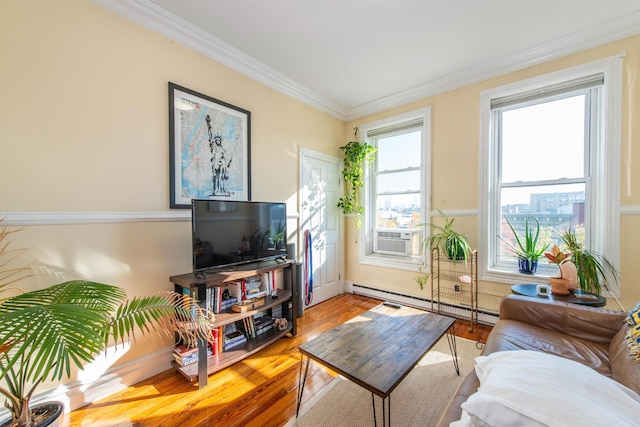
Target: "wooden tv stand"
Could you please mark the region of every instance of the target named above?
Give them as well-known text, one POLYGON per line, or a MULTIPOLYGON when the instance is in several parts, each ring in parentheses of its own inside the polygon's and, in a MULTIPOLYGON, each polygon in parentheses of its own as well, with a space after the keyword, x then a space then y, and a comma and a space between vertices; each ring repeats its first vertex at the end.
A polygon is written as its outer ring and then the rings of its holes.
POLYGON ((208 376, 233 364, 255 353, 288 334, 295 336, 297 332, 296 321, 297 306, 296 289, 296 274, 295 261, 289 260, 273 260, 235 266, 229 269, 222 269, 205 273, 205 277, 191 273, 169 277, 177 292, 182 294, 186 290, 199 301, 200 307, 206 307, 206 289, 216 286, 222 286, 226 283, 257 275, 261 276, 268 272, 277 271, 282 271, 281 280, 278 284, 277 299, 267 295, 265 304, 255 309, 240 313, 229 310, 215 314, 215 318, 212 328, 230 324, 269 309, 280 306, 282 311, 282 316, 287 319, 288 326, 283 330, 274 328, 236 347, 212 356, 207 356, 207 349, 206 342, 198 341, 198 362, 182 367, 173 361, 172 364, 190 381, 197 380, 200 389, 208 384, 208 376))

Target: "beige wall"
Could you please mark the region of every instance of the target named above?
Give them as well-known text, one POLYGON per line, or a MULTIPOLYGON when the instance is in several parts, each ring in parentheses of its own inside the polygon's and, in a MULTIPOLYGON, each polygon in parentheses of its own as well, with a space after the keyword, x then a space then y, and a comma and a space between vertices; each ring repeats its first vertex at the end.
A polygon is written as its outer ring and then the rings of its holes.
MULTIPOLYGON (((297 213, 298 151, 301 146, 337 156, 345 131, 344 123, 261 84, 210 59, 88 1, 10 0, 0 3, 0 212, 76 213, 93 212, 101 218, 112 213, 132 212, 176 214, 169 209, 168 81, 252 111, 252 200, 287 201, 290 215, 297 213)), ((123 286, 131 296, 174 288, 167 278, 190 271, 190 224, 188 216, 181 220, 115 222, 28 225, 16 236, 15 246, 29 248, 29 256, 37 260, 43 274, 22 285, 26 289, 79 277, 123 286)), ((172 344, 170 340, 141 339, 119 364, 172 344)), ((295 232, 295 219, 289 230, 295 232)))
MULTIPOLYGON (((479 95, 482 90, 626 51, 625 61, 621 190, 622 207, 633 212, 621 217, 622 299, 627 308, 640 298, 640 287, 636 283, 640 265, 635 259, 640 221, 639 173, 633 162, 639 156, 640 110, 640 36, 631 38, 420 101, 345 124, 306 105, 281 94, 168 39, 85 0, 10 0, 0 2, 0 212, 94 212, 101 213, 136 212, 169 213, 169 196, 167 82, 173 82, 252 111, 252 191, 254 200, 287 200, 290 212, 297 212, 298 150, 301 146, 337 156, 356 125, 431 105, 433 118, 432 153, 432 208, 478 210, 479 95), (446 176, 455 168, 457 179, 451 182, 446 176)), ((130 296, 172 288, 167 277, 190 270, 190 233, 188 220, 67 224, 27 225, 17 236, 16 245, 30 249, 30 256, 37 259, 43 274, 25 284, 26 289, 78 277, 124 286, 130 296)), ((346 280, 426 297, 414 281, 415 273, 360 265, 353 222, 346 220, 346 280)), ((510 291, 506 284, 481 283, 480 307, 496 309, 499 297, 510 291)), ((170 345, 167 341, 142 339, 118 364, 170 345)), ((477 244, 477 217, 460 217, 455 223, 468 235, 474 248, 477 244)))
MULTIPOLYGON (((431 209, 478 211, 479 207, 478 181, 479 173, 480 94, 484 90, 596 60, 625 53, 623 83, 621 186, 621 205, 622 209, 620 245, 621 255, 621 301, 627 310, 640 300, 640 284, 637 280, 640 270, 640 265, 637 261, 638 245, 636 239, 640 234, 640 170, 634 163, 640 154, 640 36, 634 36, 623 40, 451 91, 391 110, 365 117, 348 123, 347 129, 370 122, 427 106, 432 107, 432 140, 431 209)), ((355 231, 352 222, 347 222, 346 254, 346 277, 349 281, 390 290, 405 294, 428 297, 431 291, 421 291, 415 281, 416 273, 361 265, 358 260, 359 249, 355 237, 355 231)), ((500 298, 510 292, 510 285, 497 283, 479 282, 479 308, 497 310, 500 298)), ((478 240, 478 218, 474 216, 462 216, 456 219, 457 229, 468 236, 472 247, 476 248, 478 240)), ((609 300, 607 307, 618 309, 617 305, 609 300)))

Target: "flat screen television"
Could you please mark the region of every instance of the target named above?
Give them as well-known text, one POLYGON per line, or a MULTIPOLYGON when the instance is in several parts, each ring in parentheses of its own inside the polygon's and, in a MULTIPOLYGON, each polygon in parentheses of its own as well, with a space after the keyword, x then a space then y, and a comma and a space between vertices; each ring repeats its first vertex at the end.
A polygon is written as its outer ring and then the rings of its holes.
POLYGON ((286 239, 286 203, 278 203, 238 201, 224 201, 193 199, 192 204, 192 232, 193 266, 194 272, 283 257, 287 256, 286 239))

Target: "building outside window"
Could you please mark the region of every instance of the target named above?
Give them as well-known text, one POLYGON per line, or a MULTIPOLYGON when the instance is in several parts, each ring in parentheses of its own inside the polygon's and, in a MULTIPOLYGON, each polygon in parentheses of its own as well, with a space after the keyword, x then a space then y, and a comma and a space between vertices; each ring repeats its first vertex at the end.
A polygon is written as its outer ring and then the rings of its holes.
POLYGON ((376 157, 367 175, 365 216, 361 232, 363 240, 361 260, 366 263, 393 267, 414 269, 422 263, 422 257, 420 251, 425 213, 429 211, 426 205, 428 186, 428 162, 430 131, 430 108, 362 126, 361 135, 368 143, 377 148, 376 157))
MULTIPOLYGON (((539 221, 541 232, 540 238, 544 243, 563 245, 559 233, 571 227, 582 240, 585 246, 604 254, 617 265, 618 253, 619 169, 615 166, 619 159, 620 106, 618 57, 488 91, 482 94, 483 137, 482 146, 482 168, 485 172, 481 194, 489 195, 482 203, 480 226, 482 246, 488 255, 480 270, 485 279, 507 281, 506 274, 517 272, 517 261, 505 242, 516 244, 515 238, 505 219, 523 236, 526 219, 531 224, 539 221)), ((557 266, 548 264, 545 258, 540 258, 538 270, 540 281, 557 274, 557 266)), ((510 281, 519 282, 532 280, 514 276, 510 281)))

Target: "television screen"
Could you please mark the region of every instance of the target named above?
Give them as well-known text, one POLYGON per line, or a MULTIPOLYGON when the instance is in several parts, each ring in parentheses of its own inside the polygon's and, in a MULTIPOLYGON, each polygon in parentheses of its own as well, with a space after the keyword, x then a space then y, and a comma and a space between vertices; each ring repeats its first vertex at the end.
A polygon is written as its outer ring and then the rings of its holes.
POLYGON ((193 271, 198 271, 287 256, 286 239, 286 203, 203 200, 195 198, 192 202, 193 271))

